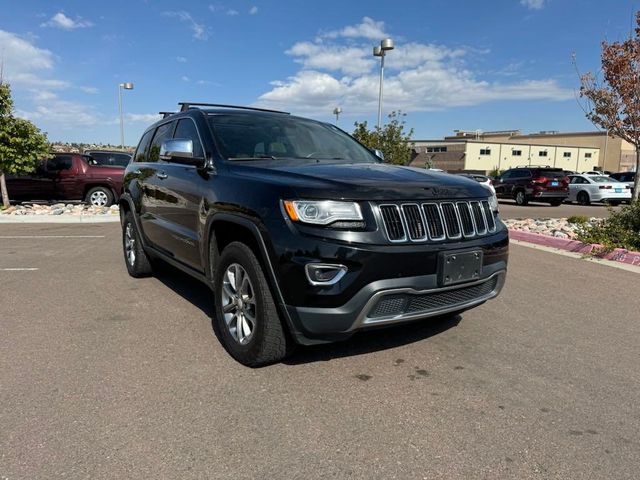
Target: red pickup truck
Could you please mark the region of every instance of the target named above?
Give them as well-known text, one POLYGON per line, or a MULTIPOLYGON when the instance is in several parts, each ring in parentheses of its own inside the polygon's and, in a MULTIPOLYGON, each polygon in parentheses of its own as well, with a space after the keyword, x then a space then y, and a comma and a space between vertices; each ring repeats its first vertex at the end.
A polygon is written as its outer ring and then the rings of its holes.
POLYGON ((82 200, 94 206, 109 206, 117 200, 121 193, 124 173, 124 169, 120 167, 99 166, 90 156, 78 154, 56 154, 51 158, 42 162, 35 171, 27 175, 7 176, 7 189, 11 199, 23 201, 32 200, 82 200))

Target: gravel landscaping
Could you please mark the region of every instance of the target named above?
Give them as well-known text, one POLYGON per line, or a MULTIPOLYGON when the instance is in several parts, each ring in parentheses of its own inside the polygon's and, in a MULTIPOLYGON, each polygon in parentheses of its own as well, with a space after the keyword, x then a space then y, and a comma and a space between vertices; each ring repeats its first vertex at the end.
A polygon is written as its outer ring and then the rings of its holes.
POLYGON ((26 216, 61 215, 76 216, 119 215, 119 208, 116 204, 109 207, 101 207, 84 204, 72 204, 58 203, 50 205, 44 204, 27 204, 13 205, 4 210, 0 210, 0 215, 11 216, 26 216))
POLYGON ((551 236, 558 238, 569 239, 575 239, 579 230, 597 225, 603 220, 599 218, 591 217, 584 223, 570 223, 566 218, 548 219, 509 219, 503 220, 509 229, 534 233, 551 236))

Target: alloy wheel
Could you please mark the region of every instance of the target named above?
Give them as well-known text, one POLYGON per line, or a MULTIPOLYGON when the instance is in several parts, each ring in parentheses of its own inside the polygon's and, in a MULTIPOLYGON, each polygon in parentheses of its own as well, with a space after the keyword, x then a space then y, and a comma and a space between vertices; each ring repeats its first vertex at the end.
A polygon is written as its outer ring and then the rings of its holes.
POLYGON ((256 324, 256 303, 253 285, 245 269, 236 262, 228 266, 223 277, 223 282, 221 294, 221 306, 226 326, 233 339, 241 345, 245 345, 249 343, 253 336, 256 324))
POLYGON ((125 254, 128 264, 133 267, 135 265, 136 257, 136 242, 135 235, 133 231, 132 223, 127 223, 125 230, 125 236, 124 241, 125 245, 125 254))
POLYGON ((108 202, 108 198, 107 194, 103 191, 98 190, 98 191, 93 192, 90 196, 90 201, 91 205, 96 206, 106 206, 108 202))

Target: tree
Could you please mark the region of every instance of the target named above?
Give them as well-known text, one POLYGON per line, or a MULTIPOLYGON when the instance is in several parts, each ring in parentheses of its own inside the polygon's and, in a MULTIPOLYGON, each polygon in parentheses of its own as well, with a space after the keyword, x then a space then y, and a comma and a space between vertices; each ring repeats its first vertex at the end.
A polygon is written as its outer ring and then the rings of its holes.
POLYGON ((24 174, 33 171, 36 167, 39 161, 48 156, 49 146, 46 136, 32 123, 24 119, 13 117, 13 102, 9 85, 0 81, 0 187, 3 205, 9 207, 9 200, 5 178, 5 174, 24 174))
POLYGON ((591 122, 607 131, 609 135, 620 137, 635 146, 636 154, 636 174, 633 197, 634 201, 639 199, 640 169, 640 12, 636 12, 636 26, 633 33, 623 42, 602 42, 601 62, 603 78, 599 79, 593 73, 589 72, 580 76, 581 85, 580 90, 580 97, 586 99, 585 114, 591 122))
POLYGON ((367 122, 356 122, 354 131, 352 135, 359 141, 366 146, 372 149, 377 149, 382 151, 386 162, 396 164, 404 165, 408 164, 411 159, 412 148, 411 137, 413 133, 413 127, 408 133, 404 133, 406 113, 392 111, 388 116, 389 122, 381 128, 377 127, 373 130, 369 130, 367 122))

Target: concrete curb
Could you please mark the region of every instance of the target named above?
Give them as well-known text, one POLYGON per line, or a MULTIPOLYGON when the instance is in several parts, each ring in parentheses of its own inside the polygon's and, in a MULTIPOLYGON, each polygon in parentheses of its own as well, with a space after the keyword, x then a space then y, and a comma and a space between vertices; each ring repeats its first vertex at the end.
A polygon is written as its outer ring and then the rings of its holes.
POLYGON ((119 222, 120 216, 116 214, 86 215, 10 215, 0 214, 0 224, 8 223, 98 223, 119 222))
POLYGON ((598 253, 604 246, 596 244, 585 244, 580 241, 560 238, 534 233, 509 229, 509 237, 512 239, 567 251, 582 254, 593 254, 595 257, 627 264, 635 266, 640 266, 640 252, 636 252, 618 248, 605 253, 598 253))

